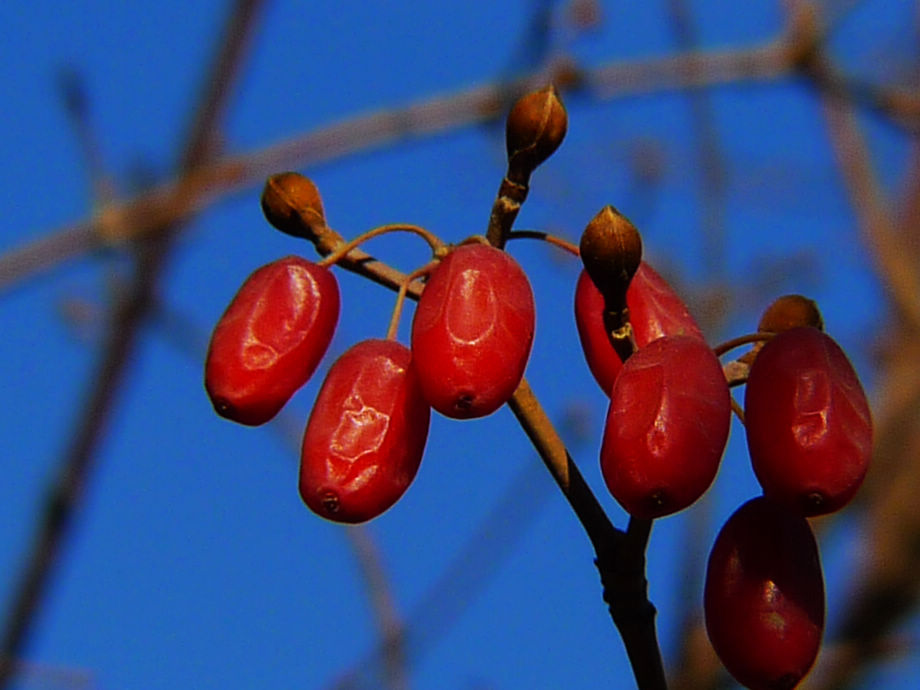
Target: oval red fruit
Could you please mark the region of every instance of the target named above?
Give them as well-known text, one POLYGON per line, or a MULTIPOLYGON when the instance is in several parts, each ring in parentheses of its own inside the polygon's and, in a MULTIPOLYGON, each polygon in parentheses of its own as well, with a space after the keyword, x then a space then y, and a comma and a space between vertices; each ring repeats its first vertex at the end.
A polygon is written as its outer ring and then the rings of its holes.
POLYGON ((374 518, 392 506, 407 490, 418 470, 428 433, 430 409, 423 397, 411 363, 411 354, 408 348, 394 341, 371 339, 358 343, 345 352, 331 367, 316 400, 303 437, 299 485, 300 494, 307 507, 323 517, 340 522, 355 523, 374 518))
MULTIPOLYGON (((637 344, 640 348, 664 335, 688 335, 704 340, 704 336, 682 300, 659 274, 646 263, 642 261, 627 290, 627 305, 637 344)), ((604 298, 586 272, 582 270, 577 283, 575 297, 575 313, 576 323, 585 358, 593 375, 605 394, 609 395, 617 375, 622 367, 622 362, 610 341, 603 323, 604 298)))
POLYGON ((759 497, 744 504, 732 515, 720 531, 708 561, 704 597, 705 624, 714 649, 728 671, 744 686, 757 690, 781 690, 795 687, 812 666, 819 650, 823 631, 825 609, 823 576, 815 539, 806 520, 790 512, 781 504, 759 497))
POLYGON ((529 281, 517 262, 505 252, 482 244, 462 245, 450 252, 432 273, 417 305, 412 326, 411 344, 414 362, 425 397, 434 409, 449 417, 458 418, 482 417, 493 412, 508 400, 522 379, 533 341, 535 326, 535 304, 529 281))
POLYGON ((244 283, 217 324, 211 339, 205 367, 205 386, 216 411, 224 417, 243 424, 258 425, 270 420, 311 376, 328 347, 338 321, 340 302, 337 280, 329 270, 296 256, 288 256, 257 269, 244 283))
POLYGON ((846 356, 833 339, 815 328, 799 327, 780 333, 762 347, 752 365, 745 393, 745 427, 752 466, 765 494, 788 504, 808 517, 838 510, 851 500, 864 479, 872 453, 872 424, 869 406, 858 378, 846 356))
POLYGON ((703 340, 689 336, 668 336, 655 340, 639 350, 627 360, 613 386, 601 451, 601 468, 607 486, 614 498, 633 516, 650 519, 673 513, 692 504, 707 490, 716 476, 729 431, 731 409, 729 391, 718 360, 703 340))

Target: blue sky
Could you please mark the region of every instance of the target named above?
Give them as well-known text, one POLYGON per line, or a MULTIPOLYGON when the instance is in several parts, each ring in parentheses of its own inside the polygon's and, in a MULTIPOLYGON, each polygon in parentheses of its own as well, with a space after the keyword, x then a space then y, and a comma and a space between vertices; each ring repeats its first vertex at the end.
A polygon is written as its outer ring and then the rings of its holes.
MULTIPOLYGON (((322 688, 367 657, 377 640, 364 583, 343 529, 311 515, 296 494, 296 453, 284 429, 239 427, 215 416, 202 387, 202 365, 207 334, 244 278, 258 266, 289 253, 313 254, 311 247, 271 230, 260 215, 257 186, 228 197, 191 221, 179 239, 160 288, 161 315, 145 324, 77 516, 25 655, 37 667, 16 687, 79 687, 42 675, 59 668, 97 688, 322 688)), ((838 176, 817 99, 800 80, 720 87, 708 93, 727 177, 719 204, 724 222, 723 262, 716 277, 705 272, 699 161, 687 97, 671 91, 603 101, 584 94, 565 95, 571 128, 562 149, 536 173, 517 227, 547 229, 574 239, 598 209, 610 202, 634 220, 644 234, 646 257, 687 289, 688 300, 699 308, 704 287, 719 287, 733 298, 712 340, 754 329, 760 309, 781 292, 805 292, 820 301, 828 326, 868 383, 873 340, 865 335, 884 322, 883 300, 838 176)), ((604 608, 588 542, 507 408, 486 419, 458 424, 435 414, 418 480, 399 504, 367 527, 382 555, 398 611, 408 621, 412 687, 453 689, 631 687, 624 652, 604 608), (447 587, 435 585, 461 554, 468 554, 447 587)), ((6 94, 0 152, 6 214, 0 252, 86 217, 93 211, 86 166, 56 85, 61 68, 75 69, 86 81, 92 126, 119 195, 129 195, 138 168, 161 180, 170 174, 228 2, 11 1, 1 4, 0 82, 6 94)), ((565 2, 267 2, 222 133, 227 152, 246 152, 351 116, 505 79, 535 68, 529 22, 535 6, 553 7, 549 55, 570 55, 585 67, 675 52, 667 2, 601 3, 603 23, 580 34, 564 23, 565 2)), ((7 392, 0 421, 6 477, 0 488, 0 602, 11 594, 42 499, 75 426, 98 360, 106 306, 129 264, 110 250, 69 261, 0 293, 0 368, 7 392), (78 324, 68 316, 76 305, 90 315, 78 324)), ((453 242, 483 231, 503 170, 502 126, 464 127, 300 169, 317 181, 330 224, 348 237, 388 222, 417 222, 453 242)), ((606 402, 581 359, 571 306, 578 264, 542 243, 519 242, 510 249, 531 277, 538 307, 537 335, 527 377, 554 421, 578 417, 584 432, 562 423, 566 443, 617 525, 626 517, 603 487, 596 462, 606 402)), ((702 590, 690 575, 707 552, 719 523, 757 490, 744 450, 743 430, 735 424, 720 475, 706 502, 654 525, 648 575, 666 664, 675 659, 677 626, 686 606, 698 607, 702 590)), ((890 78, 907 71, 913 18, 910 2, 864 2, 839 26, 832 45, 836 59, 861 78, 890 78)), ((324 374, 336 355, 359 339, 384 336, 393 296, 357 277, 341 273, 342 317, 329 354, 312 380, 286 407, 296 441, 324 374)), ((783 28, 778 2, 687 2, 706 49, 737 48, 768 40, 783 28)), ((908 138, 878 117, 862 118, 884 184, 893 186, 905 169, 908 138)), ((825 537, 830 617, 847 590, 852 534, 842 527, 825 537)), ((387 237, 373 241, 367 249, 407 271, 426 259, 420 241, 387 237)), ((901 687, 918 663, 911 657, 889 665, 876 687, 901 687)))

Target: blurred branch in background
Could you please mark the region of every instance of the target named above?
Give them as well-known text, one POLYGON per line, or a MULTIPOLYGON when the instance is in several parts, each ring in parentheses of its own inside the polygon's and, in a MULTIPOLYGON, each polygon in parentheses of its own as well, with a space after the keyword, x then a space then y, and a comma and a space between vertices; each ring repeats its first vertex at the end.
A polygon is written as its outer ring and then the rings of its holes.
POLYGON ((355 117, 263 149, 217 158, 207 164, 187 168, 178 178, 132 198, 107 205, 96 217, 52 232, 30 244, 0 255, 0 289, 7 288, 33 274, 79 254, 156 233, 158 228, 173 226, 233 192, 258 188, 269 174, 288 169, 299 169, 385 145, 395 145, 408 139, 493 120, 503 115, 509 96, 552 80, 561 91, 576 91, 580 96, 598 101, 677 89, 706 87, 751 80, 773 80, 793 76, 802 42, 809 40, 803 29, 793 22, 792 28, 766 45, 733 51, 691 52, 682 55, 612 63, 608 65, 584 69, 564 59, 513 82, 474 88, 406 107, 355 117))
MULTIPOLYGON (((874 261, 880 282, 885 285, 893 306, 890 329, 885 339, 886 357, 880 364, 880 383, 875 390, 876 444, 872 469, 852 511, 865 513, 863 545, 867 566, 858 576, 852 597, 845 602, 846 610, 838 630, 828 630, 825 649, 804 686, 824 690, 854 686, 869 663, 894 656, 892 651, 905 648, 893 641, 896 626, 916 607, 920 584, 915 575, 920 567, 920 523, 913 508, 914 489, 920 481, 920 378, 917 367, 916 335, 920 320, 920 273, 917 261, 917 215, 911 212, 917 202, 916 153, 907 178, 899 215, 882 189, 853 106, 861 104, 876 107, 894 96, 878 96, 885 88, 852 83, 831 68, 821 40, 822 20, 812 3, 796 2, 790 4, 792 13, 808 17, 816 38, 811 49, 801 56, 797 68, 811 81, 821 98, 831 145, 865 246, 874 261)), ((676 688, 724 688, 727 680, 701 626, 686 635, 684 658, 688 660, 674 684, 676 688)), ((836 518, 832 516, 821 519, 816 526, 826 529, 836 518)), ((904 110, 887 113, 899 122, 904 110)), ((914 100, 917 92, 897 89, 914 100)))
MULTIPOLYGON (((383 686, 393 690, 408 687, 408 673, 445 635, 501 568, 551 495, 552 484, 545 479, 538 465, 528 459, 507 484, 505 489, 468 538, 402 621, 386 573, 382 556, 369 528, 363 525, 344 526, 342 530, 359 565, 380 638, 378 645, 352 667, 342 673, 334 686, 340 690, 383 686)), ((151 309, 151 317, 169 343, 195 362, 203 361, 209 337, 195 322, 176 310, 161 304, 151 309)), ((294 458, 298 457, 303 420, 284 408, 269 425, 285 442, 294 458)), ((583 422, 587 411, 576 409, 567 410, 570 414, 560 425, 570 442, 581 447, 590 440, 583 422)), ((68 306, 67 312, 77 315, 73 325, 83 331, 94 331, 93 322, 100 314, 93 306, 81 303, 68 306)))
MULTIPOLYGON (((139 326, 149 317, 159 280, 176 234, 191 217, 234 192, 254 190, 271 172, 310 165, 412 138, 494 120, 503 114, 510 95, 546 80, 593 102, 674 90, 688 90, 697 139, 706 252, 718 272, 724 263, 719 250, 725 233, 722 200, 727 172, 719 154, 719 136, 704 89, 724 84, 805 78, 822 100, 830 140, 865 244, 892 306, 876 390, 877 452, 858 510, 865 512, 868 565, 837 638, 832 637, 814 675, 814 688, 843 687, 855 681, 864 666, 891 653, 893 627, 917 604, 920 524, 912 505, 913 488, 920 484, 920 376, 917 334, 920 329, 920 276, 918 272, 918 200, 920 196, 920 149, 915 139, 912 165, 903 188, 899 214, 880 186, 855 109, 863 109, 914 138, 920 125, 920 93, 913 87, 869 83, 846 75, 829 57, 825 41, 831 28, 812 3, 791 3, 787 30, 764 45, 727 51, 696 51, 688 7, 672 0, 672 20, 680 51, 677 55, 583 68, 562 55, 523 78, 436 97, 419 104, 355 117, 262 149, 235 155, 219 152, 219 124, 237 78, 261 2, 236 2, 182 151, 181 164, 174 180, 125 200, 113 200, 88 119, 85 92, 72 74, 63 78, 65 101, 83 151, 99 210, 90 218, 50 233, 0 256, 0 289, 8 288, 69 258, 108 247, 125 247, 134 259, 133 279, 112 305, 95 385, 88 393, 57 483, 48 494, 31 555, 6 623, 0 655, 0 683, 16 670, 34 615, 93 466, 92 461, 137 342, 139 326)), ((384 642, 356 671, 362 675, 375 664, 387 665, 394 689, 406 685, 402 663, 411 661, 455 619, 468 595, 497 565, 470 573, 468 563, 482 559, 482 552, 463 552, 401 626, 372 565, 373 551, 359 535, 354 544, 372 585, 384 642), (397 645, 391 642, 401 629, 409 637, 397 645)), ((684 665, 675 679, 675 687, 721 687, 725 679, 700 627, 690 626, 684 640, 684 665)), ((505 515, 482 528, 504 549, 515 537, 496 528, 514 522, 505 515)), ((595 4, 581 1, 579 15, 595 16, 595 4)), ((534 476, 529 465, 523 484, 534 476)))
MULTIPOLYGON (((63 458, 59 472, 50 489, 8 613, 0 640, 0 686, 6 686, 11 679, 18 659, 27 643, 35 615, 42 603, 49 578, 60 556, 71 520, 80 508, 85 486, 91 476, 97 448, 107 429, 107 424, 138 340, 138 331, 146 317, 170 250, 178 219, 170 219, 150 228, 153 232, 137 238, 132 248, 135 260, 131 284, 115 298, 97 372, 87 394, 68 449, 63 458)), ((254 27, 256 14, 261 4, 260 0, 239 0, 231 12, 225 32, 219 41, 216 60, 206 77, 207 86, 199 103, 182 154, 182 172, 199 168, 208 162, 215 152, 214 139, 227 104, 230 86, 238 74, 246 39, 254 27)), ((72 110, 85 111, 72 92, 68 97, 72 110)), ((91 177, 99 174, 98 170, 90 170, 91 177)))

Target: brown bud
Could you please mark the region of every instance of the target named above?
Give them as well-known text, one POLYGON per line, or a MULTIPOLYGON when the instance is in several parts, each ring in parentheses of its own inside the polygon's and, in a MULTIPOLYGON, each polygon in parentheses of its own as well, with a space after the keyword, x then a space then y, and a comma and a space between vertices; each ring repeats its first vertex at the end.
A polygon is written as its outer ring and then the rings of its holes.
POLYGON ((609 309, 625 305, 625 294, 631 280, 639 266, 642 254, 642 244, 639 232, 629 220, 612 206, 607 205, 587 225, 580 239, 580 256, 588 274, 604 297, 609 309))
MULTIPOLYGON (((824 327, 823 319, 816 302, 801 295, 793 294, 778 297, 765 309, 761 317, 757 330, 761 332, 772 333, 778 333, 802 326, 810 326, 823 331, 824 327)), ((738 360, 751 366, 765 342, 756 342, 751 349, 738 360)))
POLYGON ((506 141, 509 164, 509 177, 526 178, 559 147, 566 133, 567 127, 567 115, 564 107, 554 86, 550 85, 542 89, 525 94, 514 104, 507 118, 506 133, 506 141))
POLYGON ((261 199, 262 210, 269 223, 277 229, 290 235, 315 241, 318 236, 322 235, 326 225, 321 197, 314 183, 306 177, 295 172, 285 172, 271 175, 266 182, 261 199))
POLYGON ((809 326, 824 330, 823 318, 815 302, 801 295, 793 294, 780 297, 773 301, 763 313, 758 326, 758 331, 777 333, 801 326, 809 326))

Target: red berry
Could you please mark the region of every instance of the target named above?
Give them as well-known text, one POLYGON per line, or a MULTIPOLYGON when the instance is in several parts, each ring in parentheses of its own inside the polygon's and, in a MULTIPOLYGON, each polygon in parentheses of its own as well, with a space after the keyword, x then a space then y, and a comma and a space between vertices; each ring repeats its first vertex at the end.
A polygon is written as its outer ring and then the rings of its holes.
POLYGON ((868 468, 872 447, 872 426, 869 406, 857 376, 846 356, 834 340, 814 327, 798 327, 779 334, 763 346, 752 365, 745 394, 746 426, 747 441, 754 471, 766 495, 789 504, 806 516, 824 514, 838 510, 851 500, 861 484, 868 468))
POLYGON ((351 523, 366 521, 384 512, 402 496, 416 475, 426 442, 431 411, 423 397, 413 368, 409 348, 394 341, 373 339, 358 343, 345 352, 331 367, 319 393, 304 434, 301 458, 299 488, 302 499, 311 510, 330 520, 351 523))
POLYGON ((517 262, 505 252, 482 244, 462 245, 449 253, 431 274, 415 311, 411 338, 413 358, 424 395, 434 409, 449 417, 458 418, 482 417, 493 412, 509 399, 522 379, 534 336, 535 322, 535 304, 529 281, 517 262))
POLYGON ((719 533, 709 559, 705 583, 704 606, 706 628, 714 649, 726 668, 740 683, 751 689, 776 690, 793 688, 811 668, 819 650, 824 624, 824 584, 817 546, 807 521, 764 496, 745 503, 731 516, 719 533))
MULTIPOLYGON (((703 335, 684 303, 663 278, 646 263, 642 261, 627 290, 627 303, 631 323, 638 346, 643 347, 654 340, 665 335, 686 335, 704 339, 703 335)), ((586 360, 592 373, 605 394, 609 394, 617 375, 622 367, 622 362, 611 343, 603 323, 604 298, 584 269, 578 279, 575 296, 575 311, 576 323, 586 360)))
POLYGON ((205 386, 216 411, 224 417, 243 424, 258 425, 270 420, 311 376, 329 345, 338 319, 340 303, 337 281, 329 270, 296 256, 289 256, 259 268, 244 283, 219 321, 212 336, 205 366, 205 386))
POLYGON ((665 336, 640 349, 627 360, 613 386, 601 452, 601 468, 609 491, 632 516, 651 519, 676 512, 695 502, 707 489, 715 478, 728 436, 731 412, 729 391, 718 360, 702 339, 688 336, 665 336))

